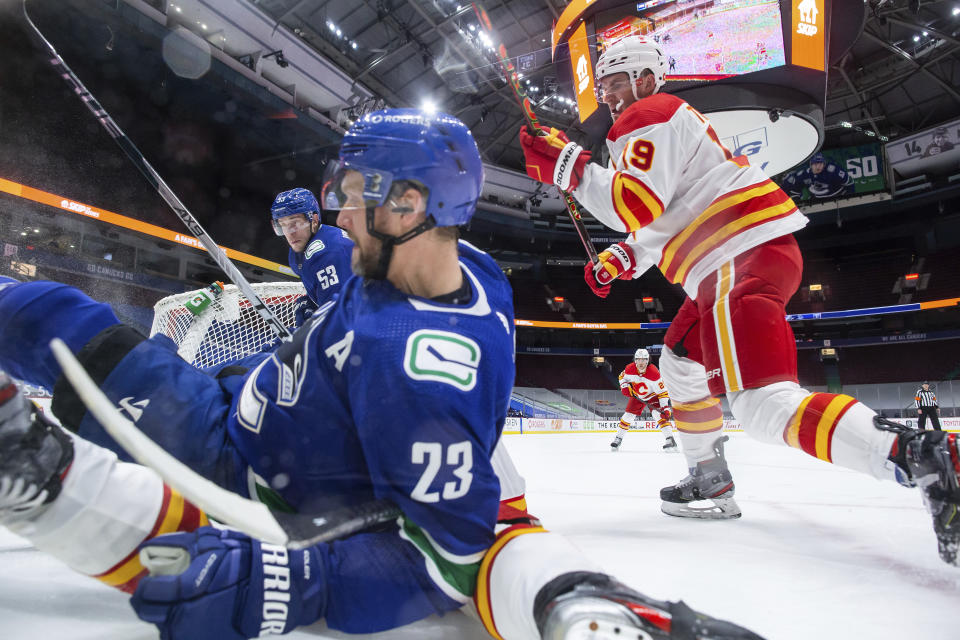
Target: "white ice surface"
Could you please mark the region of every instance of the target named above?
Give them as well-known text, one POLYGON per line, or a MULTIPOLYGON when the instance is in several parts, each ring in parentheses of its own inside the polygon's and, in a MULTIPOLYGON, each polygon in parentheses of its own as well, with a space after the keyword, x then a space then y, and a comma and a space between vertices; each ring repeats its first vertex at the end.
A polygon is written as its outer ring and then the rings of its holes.
MULTIPOLYGON (((659 433, 628 433, 620 452, 609 452, 610 434, 542 434, 504 437, 519 469, 527 476, 529 508, 552 530, 567 535, 593 560, 634 588, 658 598, 684 599, 697 609, 741 623, 773 640, 957 640, 960 636, 953 615, 960 603, 960 568, 947 567, 938 558, 930 521, 916 492, 825 464, 789 448, 765 446, 736 433, 727 447, 743 517, 734 521, 702 521, 673 518, 659 513, 658 489, 685 475, 683 456, 662 453, 659 433)), ((71 571, 58 562, 27 547, 10 533, 0 529, 0 640, 57 639, 157 639, 155 628, 137 621, 125 596, 71 571)), ((332 632, 319 625, 291 634, 291 638, 328 638, 477 639, 485 637, 478 625, 459 612, 375 636, 351 636, 332 632)))

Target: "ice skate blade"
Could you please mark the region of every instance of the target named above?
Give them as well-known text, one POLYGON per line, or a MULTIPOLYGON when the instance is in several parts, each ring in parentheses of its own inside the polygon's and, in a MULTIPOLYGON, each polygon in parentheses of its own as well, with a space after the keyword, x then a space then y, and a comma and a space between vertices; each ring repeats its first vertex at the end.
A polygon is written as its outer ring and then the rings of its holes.
POLYGON ((651 635, 650 631, 641 627, 633 615, 623 606, 606 599, 586 596, 572 597, 560 604, 551 614, 542 636, 544 640, 661 640, 667 637, 666 633, 651 635))
POLYGON ((662 449, 665 453, 676 454, 680 452, 678 447, 675 445, 673 446, 664 446, 662 449))
POLYGON ((623 640, 627 638, 634 640, 655 640, 654 637, 642 630, 636 628, 632 625, 625 625, 606 620, 593 616, 574 622, 571 627, 564 631, 563 635, 557 637, 562 640, 623 640))
POLYGON ((661 505, 661 511, 666 514, 677 517, 707 519, 733 519, 741 517, 742 513, 734 498, 728 497, 697 501, 693 503, 679 503, 663 501, 661 505), (709 504, 710 502, 714 504, 707 506, 692 506, 696 504, 709 504))

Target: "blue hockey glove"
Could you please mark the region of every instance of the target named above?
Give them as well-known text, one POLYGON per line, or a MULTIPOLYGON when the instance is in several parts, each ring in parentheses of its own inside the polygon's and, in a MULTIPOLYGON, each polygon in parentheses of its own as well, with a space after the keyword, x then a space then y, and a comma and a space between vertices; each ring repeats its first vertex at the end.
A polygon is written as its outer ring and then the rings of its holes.
POLYGON ((202 527, 193 532, 164 535, 150 540, 141 547, 141 561, 153 573, 141 580, 130 602, 139 617, 158 626, 162 640, 213 638, 220 640, 238 640, 285 633, 298 626, 312 623, 323 616, 326 599, 326 586, 322 561, 314 549, 294 551, 260 542, 236 531, 202 527))
POLYGON ((304 295, 298 298, 294 304, 295 327, 300 328, 305 322, 317 310, 317 306, 308 296, 304 295))

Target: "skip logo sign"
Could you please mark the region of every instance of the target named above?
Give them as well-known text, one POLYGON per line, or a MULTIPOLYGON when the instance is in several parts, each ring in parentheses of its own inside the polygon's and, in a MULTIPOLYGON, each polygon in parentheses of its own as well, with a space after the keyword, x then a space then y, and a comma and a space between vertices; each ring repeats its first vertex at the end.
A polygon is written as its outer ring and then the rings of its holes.
POLYGON ((818 31, 817 22, 817 18, 819 11, 815 0, 802 0, 797 7, 800 14, 800 20, 797 26, 797 33, 802 35, 811 36, 816 35, 818 31))
POLYGON ((578 93, 582 93, 589 88, 590 76, 589 70, 586 58, 585 56, 581 55, 577 61, 576 70, 578 81, 578 93))

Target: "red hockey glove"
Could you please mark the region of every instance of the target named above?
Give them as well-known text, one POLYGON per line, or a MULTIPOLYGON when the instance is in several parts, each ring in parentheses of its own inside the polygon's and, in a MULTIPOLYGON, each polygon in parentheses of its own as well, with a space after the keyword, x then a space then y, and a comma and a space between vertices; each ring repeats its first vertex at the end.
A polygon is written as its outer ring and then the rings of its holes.
POLYGON ((670 421, 672 417, 672 413, 670 407, 663 407, 659 410, 661 417, 661 421, 670 421))
POLYGON ((636 265, 636 260, 632 250, 626 243, 620 242, 609 247, 599 254, 597 263, 593 264, 588 262, 584 271, 584 278, 595 295, 604 298, 609 294, 610 284, 614 279, 628 280, 633 278, 636 265))
POLYGON ((570 141, 562 131, 554 128, 540 130, 544 135, 532 135, 525 126, 520 130, 519 137, 524 153, 527 173, 533 179, 541 182, 554 184, 564 191, 572 191, 577 187, 582 177, 585 164, 591 159, 591 154, 579 145, 570 141))

